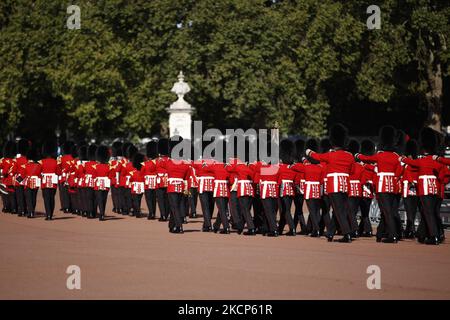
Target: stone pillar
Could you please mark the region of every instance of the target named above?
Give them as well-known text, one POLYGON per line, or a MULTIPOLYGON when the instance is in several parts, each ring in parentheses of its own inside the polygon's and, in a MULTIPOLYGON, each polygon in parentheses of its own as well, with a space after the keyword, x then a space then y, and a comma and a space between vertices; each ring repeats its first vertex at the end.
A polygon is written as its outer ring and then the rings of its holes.
POLYGON ((181 70, 178 76, 178 82, 176 82, 171 90, 174 93, 178 96, 178 100, 171 104, 167 110, 170 114, 169 119, 169 127, 170 137, 177 135, 181 136, 184 139, 191 139, 191 126, 192 122, 191 115, 194 110, 189 103, 184 100, 184 95, 188 93, 190 89, 189 85, 184 81, 184 76, 181 70))

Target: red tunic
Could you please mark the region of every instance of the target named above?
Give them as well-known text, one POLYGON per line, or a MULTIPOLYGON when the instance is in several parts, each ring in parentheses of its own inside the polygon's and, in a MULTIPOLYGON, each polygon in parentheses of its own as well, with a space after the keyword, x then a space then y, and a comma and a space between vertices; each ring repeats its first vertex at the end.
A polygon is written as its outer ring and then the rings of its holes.
POLYGON ((289 165, 281 163, 280 165, 279 163, 279 171, 278 182, 280 190, 279 189, 280 193, 279 196, 281 197, 290 196, 294 196, 295 194, 294 180, 297 173, 293 170, 289 168, 289 165))
POLYGON ((106 163, 98 163, 93 166, 94 168, 93 181, 94 179, 94 190, 109 190, 111 186, 111 178, 113 178, 115 173, 112 169, 111 171, 110 165, 106 163))
POLYGON ((129 181, 132 195, 133 194, 143 194, 145 190, 145 185, 144 187, 145 181, 144 177, 142 173, 142 172, 137 170, 133 167, 131 171, 129 173, 130 177, 130 181, 129 181))
POLYGON ((192 167, 196 170, 196 174, 198 182, 198 189, 199 193, 209 192, 213 192, 214 188, 214 178, 210 172, 207 172, 203 166, 203 163, 211 165, 214 163, 214 160, 204 159, 206 160, 195 161, 192 165, 192 167))
POLYGON ((58 175, 60 175, 60 169, 58 165, 57 160, 52 158, 48 158, 40 160, 40 163, 42 167, 42 173, 41 188, 53 188, 53 189, 57 188, 58 179, 58 175))
POLYGON ((402 170, 399 160, 398 154, 394 152, 384 151, 380 151, 373 156, 359 155, 358 157, 361 161, 375 163, 377 164, 377 170, 378 168, 376 185, 378 193, 398 193, 398 180, 402 170))
POLYGON ((42 166, 38 163, 31 161, 29 161, 25 166, 25 178, 24 180, 25 184, 25 188, 30 189, 38 189, 41 185, 41 180, 42 166))
POLYGON ((159 163, 162 168, 167 170, 167 176, 168 174, 167 183, 168 181, 167 188, 167 193, 182 193, 187 186, 187 180, 189 176, 190 166, 188 162, 179 160, 168 159, 159 163))
POLYGON ((204 166, 204 171, 211 173, 214 178, 214 182, 213 197, 229 197, 229 184, 228 186, 230 174, 223 163, 215 163, 204 166))
POLYGON ((59 177, 59 182, 61 183, 65 183, 67 179, 68 171, 70 169, 73 159, 72 155, 62 155, 57 160, 60 166, 61 170, 61 174, 59 177))
POLYGON ((438 178, 443 170, 445 170, 445 166, 437 161, 433 160, 432 155, 427 155, 418 159, 411 159, 403 156, 401 161, 418 169, 418 188, 417 192, 419 196, 434 195, 441 195, 441 186, 438 178))
POLYGON ((15 161, 11 158, 2 158, 1 165, 1 172, 3 177, 2 182, 4 184, 8 187, 9 186, 13 186, 13 170, 15 161))
POLYGON ((157 178, 156 171, 156 160, 147 160, 144 164, 141 169, 141 172, 144 177, 144 186, 146 190, 151 189, 156 189, 156 176, 157 178))
POLYGON ((226 167, 226 170, 231 173, 236 175, 237 179, 237 196, 240 197, 247 196, 254 197, 254 189, 253 185, 254 171, 248 166, 244 163, 234 163, 226 167))
POLYGON ((405 198, 409 196, 416 196, 417 192, 416 188, 418 181, 418 169, 415 167, 409 165, 405 165, 403 168, 403 173, 401 178, 402 190, 402 197, 405 198))
POLYGON ((359 163, 356 162, 353 166, 349 179, 350 184, 349 185, 349 191, 348 193, 349 197, 361 197, 362 195, 362 185, 365 183, 363 174, 365 170, 363 165, 359 163))
POLYGON ((331 193, 342 192, 347 193, 349 186, 349 176, 352 171, 355 162, 354 157, 351 153, 343 150, 333 150, 325 153, 321 153, 311 152, 310 156, 315 159, 319 161, 327 163, 326 170, 326 175, 327 179, 326 184, 327 193, 331 193))
POLYGON ((304 191, 305 199, 320 199, 322 195, 321 192, 321 186, 323 179, 324 173, 324 169, 322 165, 318 164, 312 164, 306 160, 304 163, 298 163, 292 166, 291 168, 296 171, 303 173, 305 178, 305 189, 304 191))
POLYGON ((258 167, 259 167, 258 173, 259 179, 259 185, 260 195, 261 199, 272 198, 277 198, 279 194, 279 187, 278 183, 279 173, 279 166, 275 165, 265 164, 259 163, 258 167))
POLYGON ((13 170, 13 174, 14 178, 13 179, 13 184, 17 186, 22 185, 24 185, 25 171, 25 166, 28 161, 26 157, 21 155, 18 157, 16 157, 14 164, 13 170))
POLYGON ((167 188, 168 186, 168 176, 167 169, 165 169, 165 163, 170 160, 169 159, 168 157, 164 156, 165 157, 161 157, 157 158, 156 163, 156 175, 157 173, 156 182, 156 188, 167 188))
POLYGON ((95 167, 97 163, 98 162, 93 161, 89 161, 85 163, 84 168, 84 186, 90 188, 94 188, 95 184, 94 183, 94 176, 96 171, 95 167))
POLYGON ((364 169, 362 176, 362 181, 364 181, 364 183, 362 183, 362 197, 365 198, 369 198, 373 199, 374 197, 374 180, 376 176, 374 171, 376 167, 370 164, 365 164, 363 165, 364 169))

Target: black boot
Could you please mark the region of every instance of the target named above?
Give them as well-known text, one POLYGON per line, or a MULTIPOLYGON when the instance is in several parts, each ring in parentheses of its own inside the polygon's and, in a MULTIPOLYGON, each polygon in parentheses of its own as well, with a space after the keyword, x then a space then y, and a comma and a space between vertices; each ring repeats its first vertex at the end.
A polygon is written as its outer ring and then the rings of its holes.
POLYGON ((344 235, 340 240, 339 238, 338 242, 343 243, 351 243, 352 241, 351 235, 349 234, 344 235))
POLYGON ((196 212, 194 212, 191 214, 191 218, 196 218, 197 216, 196 212))
POLYGON ((183 228, 181 227, 174 227, 171 232, 173 233, 180 234, 184 233, 183 228))
POLYGON ((212 228, 210 227, 203 227, 202 230, 202 232, 211 232, 212 230, 212 228))
POLYGON ((293 230, 291 230, 284 235, 288 236, 296 236, 296 232, 293 230))
POLYGON ((104 221, 105 220, 103 215, 100 215, 99 217, 99 221, 104 221))
POLYGON ((249 230, 243 233, 244 235, 248 235, 251 236, 256 235, 256 229, 247 229, 249 230))
POLYGON ((333 238, 335 238, 331 235, 327 234, 325 235, 326 237, 328 242, 333 242, 333 238))
POLYGON ((320 232, 318 231, 313 231, 310 235, 310 237, 320 237, 320 232))
POLYGON ((237 231, 237 232, 240 236, 243 232, 243 228, 239 228, 237 231))
POLYGON ((230 229, 228 228, 224 228, 221 232, 220 230, 220 234, 230 234, 230 229))
POLYGON ((425 244, 430 245, 439 245, 440 242, 438 237, 431 237, 426 239, 425 244))
POLYGON ((275 231, 267 233, 267 236, 270 237, 278 237, 279 235, 278 231, 275 231))
POLYGON ((398 243, 398 238, 394 236, 393 237, 389 237, 381 241, 384 243, 398 243))

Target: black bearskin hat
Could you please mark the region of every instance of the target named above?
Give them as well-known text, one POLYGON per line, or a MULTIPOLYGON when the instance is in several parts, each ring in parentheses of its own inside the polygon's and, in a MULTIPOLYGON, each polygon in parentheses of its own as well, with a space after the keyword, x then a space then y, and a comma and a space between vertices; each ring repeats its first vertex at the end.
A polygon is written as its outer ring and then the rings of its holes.
POLYGON ((142 163, 145 161, 145 157, 142 153, 136 152, 133 156, 132 160, 132 164, 135 169, 139 171, 142 167, 142 163))
POLYGON ((348 136, 348 131, 346 127, 341 124, 334 124, 330 129, 330 133, 329 135, 330 141, 333 147, 344 148, 346 147, 348 136))
POLYGON ((14 142, 10 141, 6 141, 6 142, 3 147, 3 157, 6 158, 14 158, 16 154, 16 147, 14 142))
POLYGON ((28 151, 26 155, 27 159, 29 160, 36 161, 38 160, 38 156, 37 151, 35 147, 31 146, 28 151))
POLYGON ((427 127, 426 127, 421 130, 420 135, 420 142, 422 150, 426 152, 427 153, 432 154, 436 153, 437 149, 438 141, 436 132, 431 128, 427 127))
POLYGON ((78 148, 78 156, 79 160, 84 161, 88 159, 88 155, 87 157, 88 148, 87 145, 83 145, 78 148))
POLYGON ((354 155, 360 151, 360 145, 358 141, 354 139, 351 139, 348 144, 347 149, 348 151, 354 155))
POLYGON ((380 130, 379 135, 379 139, 380 149, 388 151, 393 151, 395 143, 396 135, 396 129, 392 126, 383 126, 380 130))
POLYGON ((361 154, 368 155, 373 155, 375 152, 375 145, 373 141, 369 139, 366 139, 361 142, 361 151, 360 149, 361 154))
POLYGON ((419 151, 419 149, 417 141, 415 139, 411 139, 406 143, 405 150, 405 154, 406 156, 410 156, 414 159, 416 159, 418 155, 419 151))
POLYGON ((282 163, 288 164, 292 164, 294 156, 294 151, 295 151, 294 147, 294 143, 290 140, 286 139, 283 139, 280 143, 280 152, 279 156, 282 163))
POLYGON ((132 144, 131 145, 130 144, 126 150, 125 155, 127 159, 131 160, 133 159, 135 154, 138 153, 138 149, 132 144))
POLYGON ((95 161, 96 159, 96 155, 97 145, 93 144, 90 144, 88 147, 87 154, 88 160, 91 161, 95 161))
POLYGON ((16 149, 16 153, 18 154, 25 155, 27 154, 30 147, 30 143, 29 140, 25 139, 21 139, 17 142, 16 149))
POLYGON ((123 156, 122 147, 122 142, 118 141, 114 141, 112 145, 112 156, 115 157, 123 156))
POLYGON ((405 132, 402 130, 397 130, 396 141, 396 146, 395 144, 396 150, 396 152, 399 154, 404 154, 406 144, 407 140, 407 136, 405 132))
POLYGON ((307 140, 305 146, 306 149, 309 149, 315 152, 318 152, 319 146, 319 145, 316 139, 315 138, 311 138, 307 140))
POLYGON ((146 144, 146 155, 148 159, 153 159, 158 157, 158 144, 156 141, 152 140, 146 144))
POLYGON ((160 138, 158 142, 158 152, 160 156, 169 156, 169 142, 167 138, 160 138))
POLYGON ((330 140, 327 138, 323 138, 320 142, 320 152, 324 153, 329 151, 332 147, 330 140))
POLYGON ((302 158, 304 154, 305 145, 305 141, 302 139, 297 139, 295 142, 295 155, 296 161, 301 161, 302 158))
POLYGON ((110 157, 110 153, 109 148, 103 145, 100 145, 96 150, 96 161, 100 163, 108 163, 110 157))
POLYGON ((72 141, 66 141, 62 146, 62 153, 63 155, 67 155, 71 154, 74 147, 74 142, 72 141))
MULTIPOLYGON (((124 142, 121 147, 122 156, 126 157, 127 155, 127 149, 133 144, 129 142, 124 142)), ((129 159, 130 161, 132 160, 130 159, 129 159)))
POLYGON ((56 158, 57 150, 57 146, 56 142, 52 140, 45 141, 42 147, 42 154, 43 158, 56 158))

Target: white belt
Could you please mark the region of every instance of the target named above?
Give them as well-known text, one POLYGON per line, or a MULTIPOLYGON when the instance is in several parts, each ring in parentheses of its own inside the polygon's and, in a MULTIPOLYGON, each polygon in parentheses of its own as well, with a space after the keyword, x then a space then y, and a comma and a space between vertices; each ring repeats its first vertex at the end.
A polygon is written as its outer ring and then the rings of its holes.
POLYGON ((347 177, 350 175, 346 173, 329 173, 328 172, 327 177, 333 177, 334 186, 337 186, 338 184, 338 177, 347 177))
POLYGON ((249 180, 238 180, 238 183, 250 183, 253 181, 249 180))
POLYGON ((58 182, 58 176, 54 173, 44 173, 41 175, 45 178, 46 182, 49 177, 51 179, 51 183, 53 184, 57 184, 58 182))
POLYGON ((168 182, 177 182, 182 183, 184 180, 185 179, 179 178, 168 178, 168 182))
POLYGON ((379 177, 378 189, 378 193, 381 193, 382 191, 382 186, 383 180, 382 182, 383 177, 388 176, 395 176, 395 174, 391 172, 378 172, 377 174, 379 177))
POLYGON ((225 180, 214 180, 215 185, 216 184, 222 183, 226 183, 229 181, 225 180))
POLYGON ((293 180, 288 180, 282 179, 281 182, 284 183, 293 183, 293 180))
POLYGON ((198 176, 199 182, 199 193, 203 193, 204 187, 204 180, 211 180, 215 179, 211 176, 200 176, 199 178, 198 176))
POLYGON ((271 185, 275 184, 276 186, 277 182, 273 181, 260 181, 260 184, 264 185, 263 186, 263 191, 261 196, 265 197, 262 199, 265 199, 266 192, 267 190, 267 185, 271 184, 271 185))
POLYGON ((428 179, 432 179, 435 180, 437 179, 436 176, 432 175, 422 175, 418 177, 420 178, 418 179, 423 179, 423 183, 424 195, 428 195, 428 179))
POLYGON ((250 185, 252 181, 250 180, 238 180, 237 183, 240 184, 240 188, 241 194, 244 194, 244 187, 246 183, 250 183, 250 185))
POLYGON ((360 180, 350 180, 350 183, 360 183, 360 180))
POLYGON ((305 184, 309 185, 316 184, 320 184, 320 182, 314 181, 306 181, 305 184))
POLYGON ((201 176, 197 178, 201 180, 206 179, 214 179, 214 177, 210 176, 201 176))

